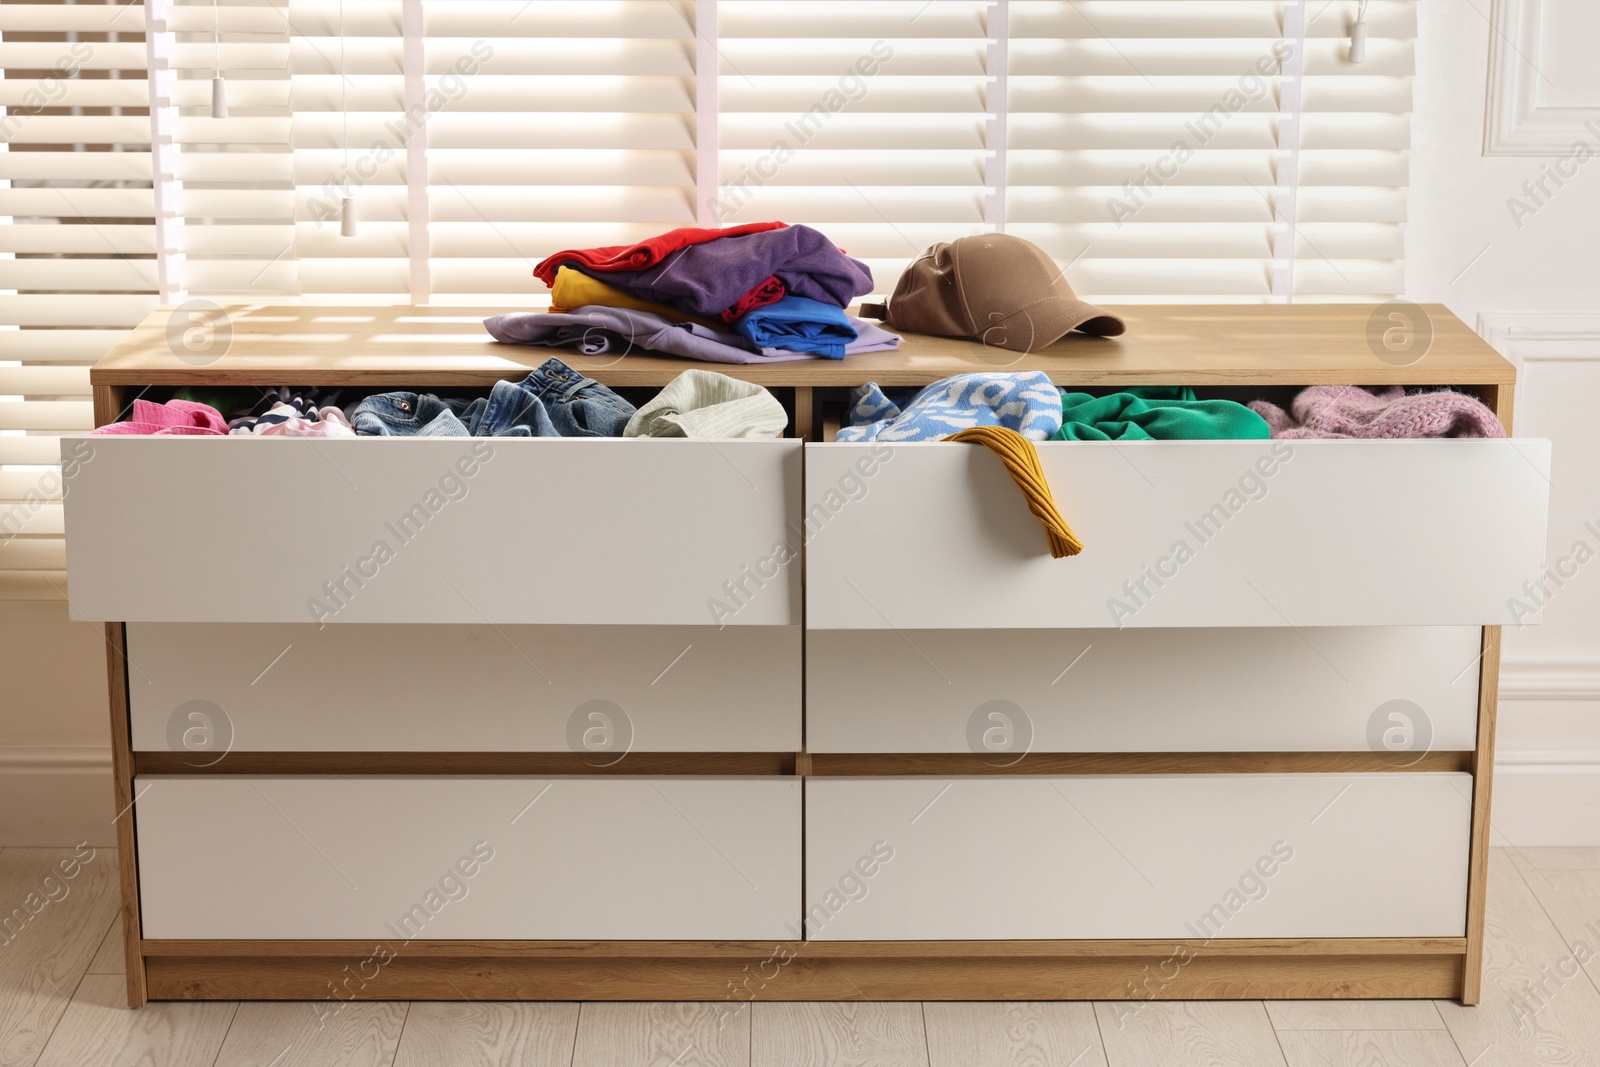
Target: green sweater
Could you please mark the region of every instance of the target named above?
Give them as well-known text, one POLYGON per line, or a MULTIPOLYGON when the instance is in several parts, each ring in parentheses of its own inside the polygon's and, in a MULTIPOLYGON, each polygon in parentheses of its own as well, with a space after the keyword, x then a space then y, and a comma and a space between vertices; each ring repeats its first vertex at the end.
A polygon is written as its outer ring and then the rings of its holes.
POLYGON ((1265 439, 1271 437, 1267 421, 1244 405, 1228 400, 1197 400, 1189 387, 1146 387, 1129 389, 1100 398, 1077 392, 1063 392, 1063 425, 1051 440, 1102 441, 1118 440, 1265 439))

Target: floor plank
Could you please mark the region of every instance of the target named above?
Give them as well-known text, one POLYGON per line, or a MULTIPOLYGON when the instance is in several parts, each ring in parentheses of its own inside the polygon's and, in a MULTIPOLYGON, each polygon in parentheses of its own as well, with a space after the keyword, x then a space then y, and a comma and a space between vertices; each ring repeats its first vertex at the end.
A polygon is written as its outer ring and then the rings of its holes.
POLYGON ((584 1003, 579 1014, 572 1063, 574 1067, 746 1067, 750 1062, 750 1008, 726 1003, 584 1003))
POLYGON ((850 1001, 829 1003, 760 1003, 753 1005, 751 1028, 751 1063, 755 1067, 927 1067, 929 1057, 920 1003, 850 1001))
POLYGON ((579 1013, 578 1003, 412 1003, 393 1067, 570 1067, 573 1056, 579 1013))
POLYGON ((247 1002, 240 1004, 214 1067, 324 1067, 333 1063, 345 1067, 391 1067, 408 1007, 405 1003, 369 1002, 345 1002, 328 1012, 323 1002, 247 1002))
POLYGON ((1439 1030, 1341 1031, 1324 1030, 1280 1033, 1283 1051, 1289 1067, 1465 1067, 1465 1062, 1447 1031, 1439 1030))
POLYGON ((1523 870, 1523 876, 1531 891, 1564 940, 1577 962, 1584 966, 1596 986, 1600 989, 1600 869, 1567 868, 1542 870, 1523 870))
POLYGON ((1266 1005, 1270 1021, 1277 1031, 1329 1031, 1443 1030, 1445 1024, 1430 1000, 1307 1000, 1303 1001, 1268 1001, 1266 1005))
POLYGON ((1147 1067, 1158 1064, 1162 1067, 1285 1067, 1277 1036, 1260 1001, 1194 1001, 1151 1003, 1097 1002, 1095 1007, 1109 1067, 1147 1067))
POLYGON ((66 1011, 73 993, 88 966, 115 911, 117 888, 115 854, 111 849, 85 849, 77 854, 71 849, 7 849, 0 853, 0 1002, 0 1067, 32 1067, 66 1011))
POLYGON ((1600 870, 1600 848, 1584 847, 1534 847, 1514 849, 1513 853, 1519 860, 1535 869, 1551 871, 1562 870, 1600 870))
POLYGON ((127 1067, 131 1064, 148 1064, 160 1067, 209 1067, 215 1061, 238 1005, 231 1002, 187 1002, 152 1004, 139 1011, 128 1010, 125 983, 120 974, 88 974, 82 979, 67 1010, 49 1040, 36 1067, 127 1067))
POLYGON ((1092 1003, 932 1003, 923 1004, 929 1067, 1105 1067, 1106 1060, 1092 1003))
POLYGON ((1482 1004, 1466 1008, 1451 1000, 1435 1002, 1463 1057, 1474 1067, 1523 1067, 1529 1063, 1588 1064, 1600 1062, 1600 994, 1577 965, 1570 950, 1509 855, 1497 849, 1491 853, 1482 1004))
POLYGON ((120 917, 114 917, 87 969, 88 974, 108 974, 123 975, 125 971, 125 957, 120 917))

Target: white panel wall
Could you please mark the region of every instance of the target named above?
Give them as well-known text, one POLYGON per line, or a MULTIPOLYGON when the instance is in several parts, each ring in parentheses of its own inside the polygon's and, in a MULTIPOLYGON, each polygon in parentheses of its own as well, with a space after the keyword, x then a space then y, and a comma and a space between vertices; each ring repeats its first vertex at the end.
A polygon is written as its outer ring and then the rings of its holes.
MULTIPOLYGON (((1521 366, 1515 430, 1554 441, 1548 562, 1556 565, 1581 540, 1600 554, 1600 505, 1600 433, 1593 410, 1600 397, 1600 320, 1594 297, 1600 290, 1600 244, 1588 238, 1600 230, 1600 78, 1592 47, 1600 12, 1585 0, 1497 0, 1491 13, 1503 37, 1484 19, 1448 6, 1421 4, 1407 251, 1407 294, 1416 301, 1442 301, 1521 366), (1562 161, 1579 141, 1597 156, 1581 164, 1562 161)), ((1600 558, 1583 565, 1548 599, 1543 625, 1505 633, 1494 844, 1600 844, 1600 558)))

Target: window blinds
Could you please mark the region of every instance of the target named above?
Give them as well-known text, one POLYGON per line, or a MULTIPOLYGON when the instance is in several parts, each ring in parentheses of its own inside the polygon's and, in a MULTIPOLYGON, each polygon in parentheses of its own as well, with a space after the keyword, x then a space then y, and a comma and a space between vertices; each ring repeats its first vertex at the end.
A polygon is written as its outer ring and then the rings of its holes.
POLYGON ((1387 297, 1400 291, 1415 5, 1375 0, 1367 9, 1369 44, 1364 64, 1349 64, 1346 51, 1357 4, 1318 0, 1312 8, 1270 0, 1142 0, 1138 2, 1011 0, 1008 231, 1038 243, 1070 268, 1069 277, 1079 293, 1113 302, 1387 297), (1298 94, 1299 112, 1283 105, 1298 94))
POLYGON ((1108 302, 1384 299, 1401 291, 1415 0, 1370 0, 1364 63, 1347 59, 1355 0, 549 0, 89 0, 0 6, 0 596, 56 596, 64 586, 53 434, 90 426, 86 367, 161 300, 543 304, 531 265, 559 248, 627 242, 676 226, 778 218, 819 227, 872 267, 882 292, 929 243, 1001 229, 1045 246, 1084 297, 1108 302), (210 80, 219 68, 227 78, 229 118, 211 117, 210 80), (340 235, 346 197, 358 218, 353 236, 340 235))
POLYGON ((144 8, 135 4, 0 4, 0 381, 0 598, 47 599, 65 594, 57 434, 92 427, 87 368, 158 304, 144 8))

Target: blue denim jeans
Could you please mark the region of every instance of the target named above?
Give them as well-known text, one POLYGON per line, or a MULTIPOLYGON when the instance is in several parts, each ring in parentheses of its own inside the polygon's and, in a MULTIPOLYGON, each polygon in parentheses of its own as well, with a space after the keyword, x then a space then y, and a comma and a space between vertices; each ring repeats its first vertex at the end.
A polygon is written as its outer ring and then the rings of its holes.
POLYGON ((496 382, 489 397, 471 400, 443 399, 427 394, 396 392, 371 396, 359 404, 352 419, 358 435, 395 436, 553 437, 618 437, 636 408, 610 389, 578 373, 558 359, 550 358, 521 382, 496 382))

